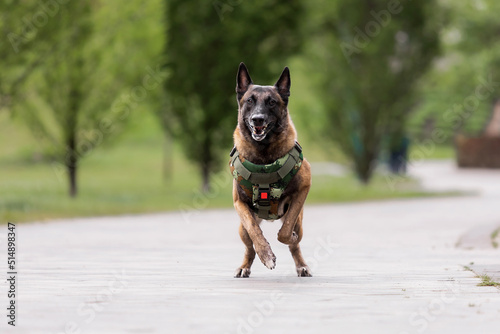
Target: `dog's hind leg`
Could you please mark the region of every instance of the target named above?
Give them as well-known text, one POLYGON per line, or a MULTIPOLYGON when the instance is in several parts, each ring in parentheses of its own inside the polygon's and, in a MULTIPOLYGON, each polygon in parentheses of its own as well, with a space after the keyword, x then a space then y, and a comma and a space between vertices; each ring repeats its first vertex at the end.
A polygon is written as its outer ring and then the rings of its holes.
POLYGON ((297 219, 297 221, 294 227, 293 233, 296 235, 296 242, 289 244, 289 249, 291 253, 294 260, 296 266, 296 270, 299 277, 312 277, 311 271, 305 262, 302 256, 300 247, 299 242, 301 241, 303 232, 302 229, 302 223, 303 211, 302 209, 297 219))
POLYGON ((244 258, 242 265, 237 269, 234 278, 245 278, 250 276, 251 271, 250 269, 254 260, 256 253, 253 246, 253 243, 248 233, 242 223, 240 223, 239 230, 239 234, 241 239, 246 247, 244 258))

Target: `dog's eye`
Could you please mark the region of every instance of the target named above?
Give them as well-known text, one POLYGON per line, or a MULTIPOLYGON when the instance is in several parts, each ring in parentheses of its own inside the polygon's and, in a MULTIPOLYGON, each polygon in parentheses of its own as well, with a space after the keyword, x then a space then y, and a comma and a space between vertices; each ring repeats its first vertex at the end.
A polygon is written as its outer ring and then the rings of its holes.
POLYGON ((253 103, 253 99, 252 98, 248 98, 246 102, 249 104, 252 104, 253 103))
POLYGON ((269 104, 270 107, 274 107, 276 105, 276 101, 274 100, 270 100, 268 104, 269 104))

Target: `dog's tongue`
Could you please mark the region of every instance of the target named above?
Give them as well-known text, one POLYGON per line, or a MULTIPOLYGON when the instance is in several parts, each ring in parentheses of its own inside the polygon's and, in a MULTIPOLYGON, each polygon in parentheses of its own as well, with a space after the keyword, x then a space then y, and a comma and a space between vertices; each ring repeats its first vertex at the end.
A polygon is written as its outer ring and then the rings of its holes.
POLYGON ((256 134, 261 134, 263 132, 263 128, 265 127, 261 126, 256 126, 255 129, 256 134))

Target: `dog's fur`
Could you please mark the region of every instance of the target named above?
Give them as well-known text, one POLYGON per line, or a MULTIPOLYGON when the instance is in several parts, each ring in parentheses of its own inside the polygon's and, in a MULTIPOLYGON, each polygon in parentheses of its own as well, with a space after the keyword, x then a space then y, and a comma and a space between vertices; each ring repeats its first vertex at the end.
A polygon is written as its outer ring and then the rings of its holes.
MULTIPOLYGON (((234 144, 241 157, 256 164, 269 164, 282 157, 294 147, 296 139, 296 131, 292 122, 287 108, 291 83, 289 70, 286 66, 275 86, 261 86, 253 84, 245 64, 241 63, 238 70, 236 91, 239 109, 238 124, 234 132, 234 144)), ((279 212, 282 217, 282 226, 278 234, 278 241, 288 245, 296 266, 298 276, 306 277, 312 275, 302 256, 299 244, 303 233, 302 228, 303 206, 311 185, 310 165, 305 158, 300 169, 293 178, 280 199, 279 212)), ((275 268, 276 258, 272 251, 259 226, 262 220, 252 211, 252 199, 239 186, 234 179, 233 184, 233 196, 234 206, 239 215, 241 221, 239 229, 240 236, 246 247, 246 251, 242 265, 236 270, 235 277, 249 277, 251 266, 256 254, 267 268, 271 269, 275 268)))

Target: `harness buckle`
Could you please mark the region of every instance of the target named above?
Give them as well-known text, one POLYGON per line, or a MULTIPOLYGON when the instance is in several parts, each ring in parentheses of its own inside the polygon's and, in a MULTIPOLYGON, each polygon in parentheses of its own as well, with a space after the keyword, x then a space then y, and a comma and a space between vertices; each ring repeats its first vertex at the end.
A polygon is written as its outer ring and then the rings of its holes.
POLYGON ((230 152, 230 157, 233 157, 234 153, 235 155, 236 150, 236 146, 234 146, 230 152))
POLYGON ((296 141, 295 143, 295 147, 299 153, 302 153, 302 148, 300 144, 296 141))
POLYGON ((259 187, 258 192, 258 197, 257 201, 259 206, 270 206, 271 202, 270 201, 270 188, 268 187, 263 188, 259 187))

